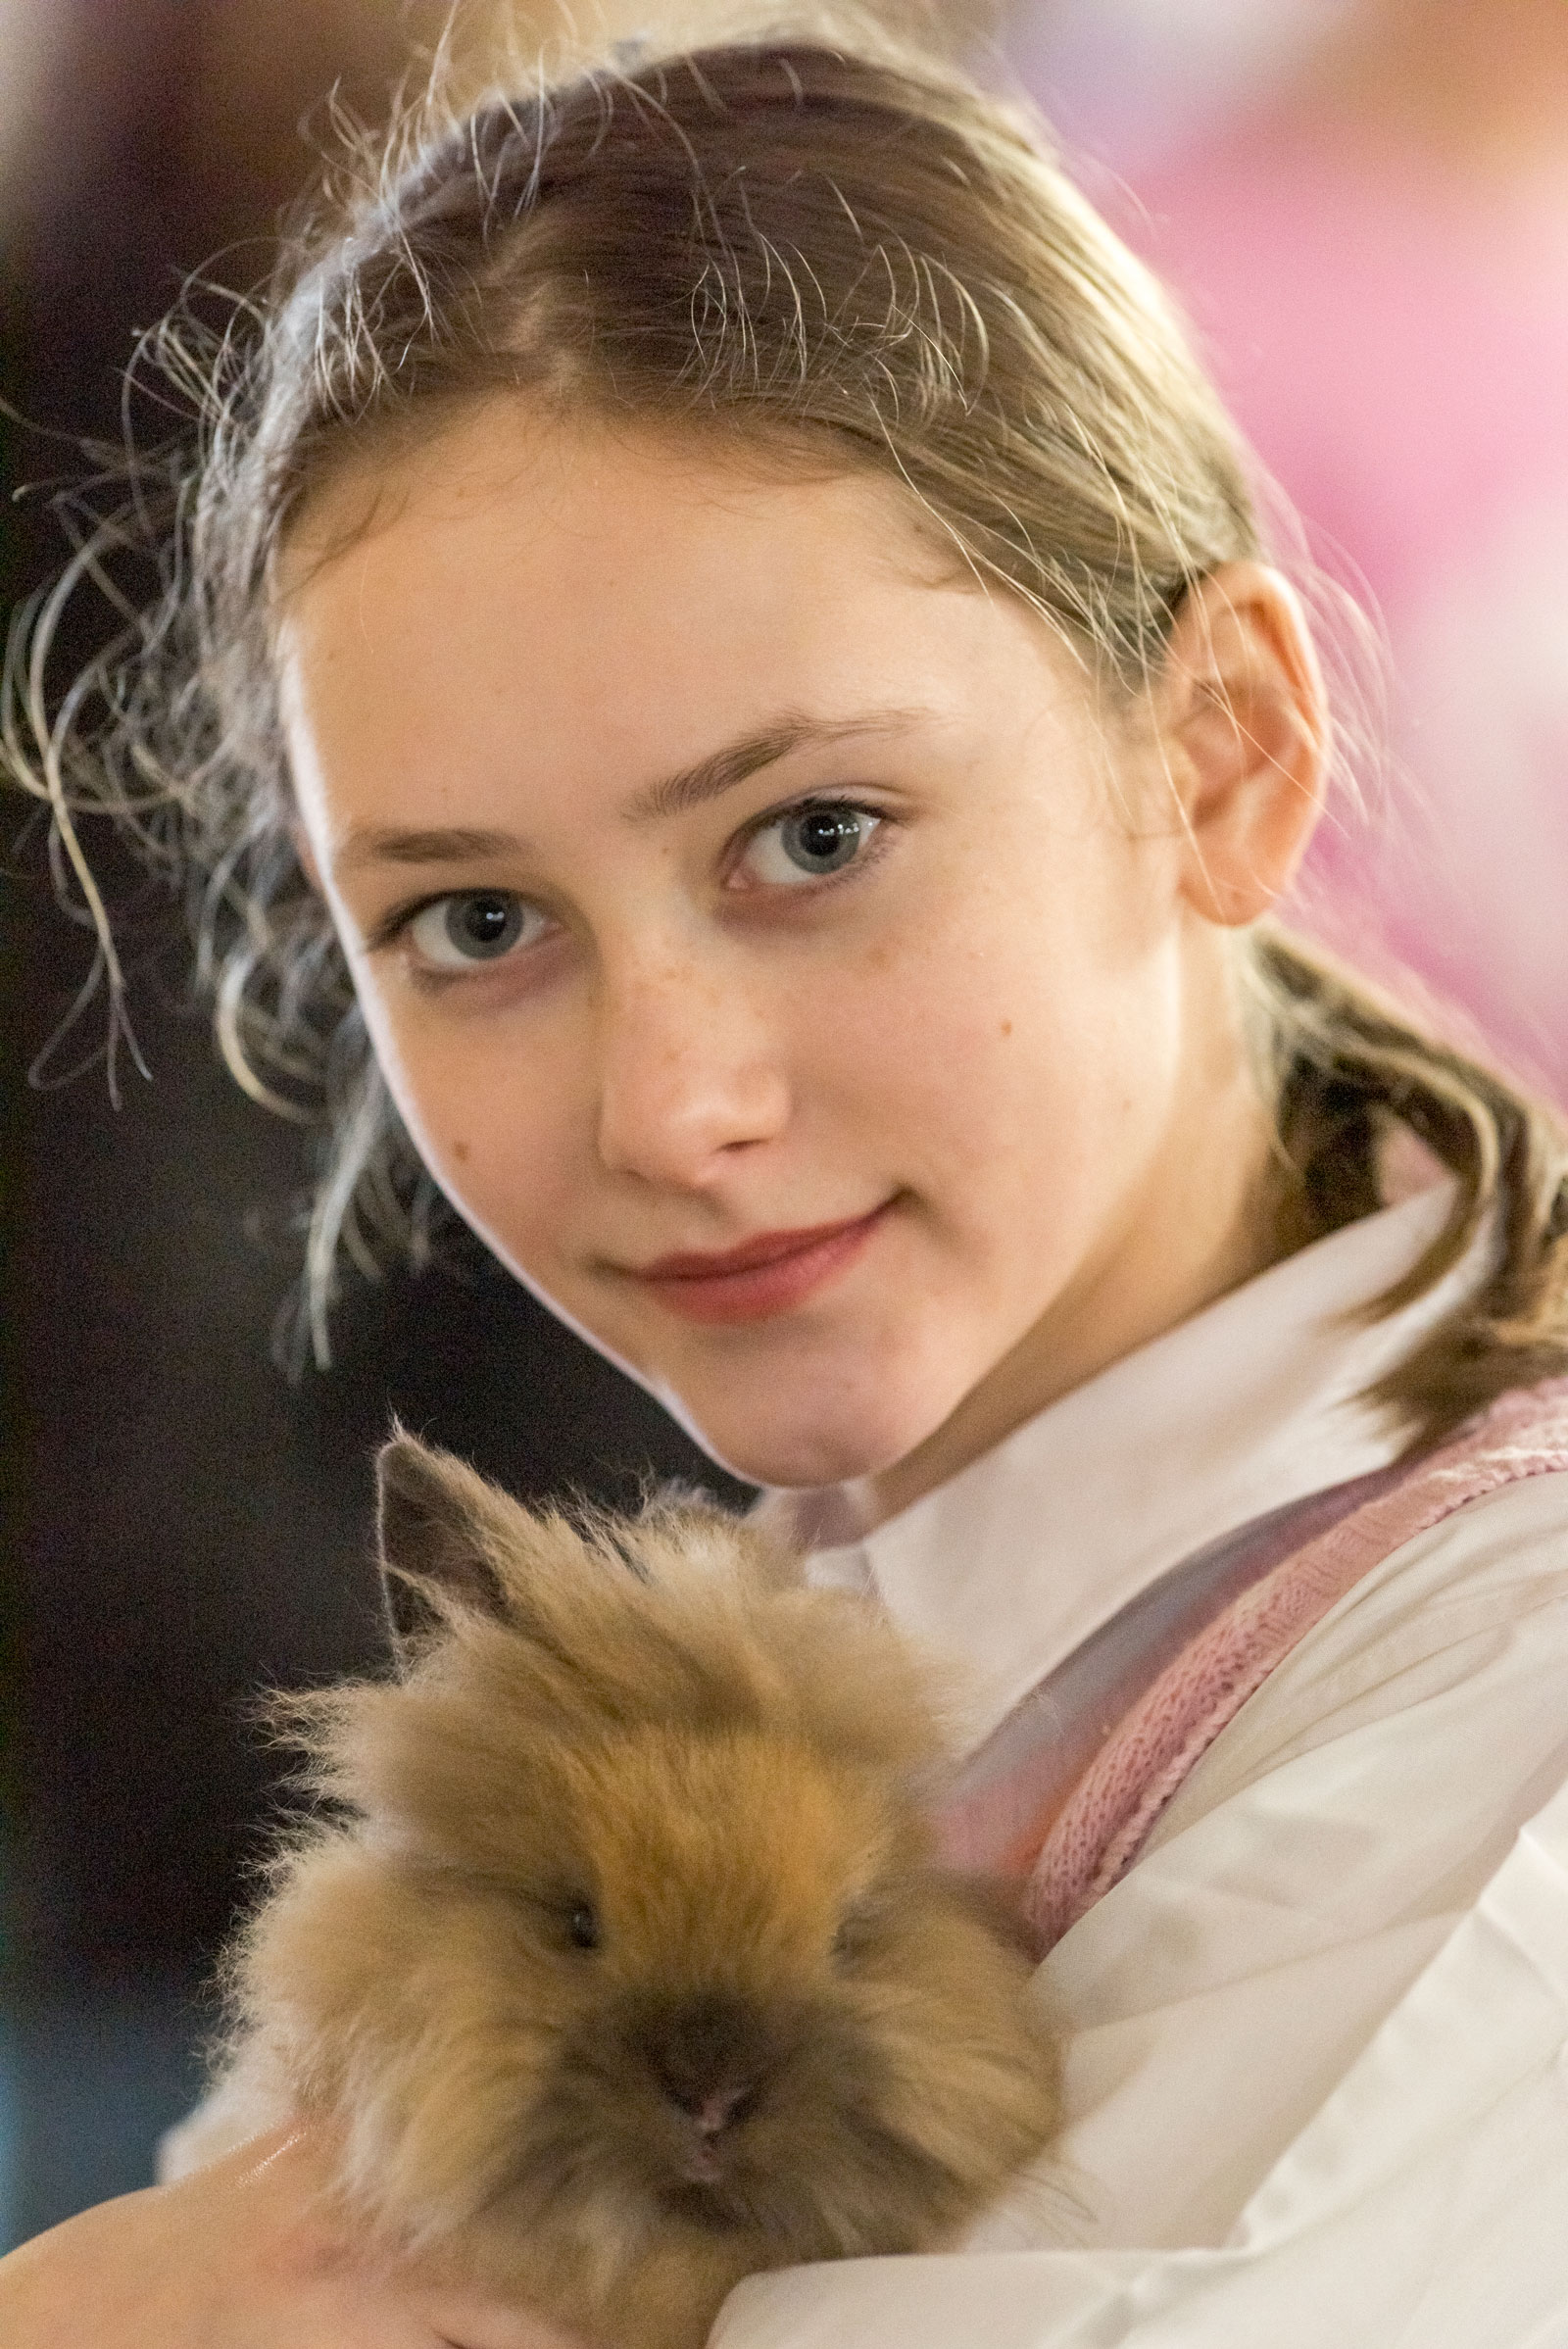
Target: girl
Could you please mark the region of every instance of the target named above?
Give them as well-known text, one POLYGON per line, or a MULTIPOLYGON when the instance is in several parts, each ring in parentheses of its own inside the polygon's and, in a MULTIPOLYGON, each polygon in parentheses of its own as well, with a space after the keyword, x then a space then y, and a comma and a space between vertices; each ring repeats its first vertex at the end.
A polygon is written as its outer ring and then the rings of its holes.
MULTIPOLYGON (((859 1587, 971 1669, 973 1755, 947 1826, 957 1852, 1017 1873, 1052 1950, 1042 1980, 1067 2040, 1066 2203, 1026 2180, 960 2255, 800 2270, 743 2285, 718 2323, 723 2349, 798 2344, 1546 2343, 1568 2320, 1568 2103, 1564 2102, 1568 1591, 1568 1154, 1551 1120, 1269 923, 1318 815, 1330 742, 1323 685, 1298 602, 1265 557, 1239 449, 1161 298, 1009 114, 959 80, 879 45, 783 37, 640 63, 494 103, 425 143, 302 245, 246 345, 220 352, 200 464, 179 481, 172 594, 99 681, 112 720, 41 741, 32 779, 61 814, 88 791, 196 860, 224 1051, 254 1092, 315 1067, 331 1082, 338 1136, 311 1240, 318 1337, 339 1242, 409 1208, 409 1150, 518 1277, 649 1388, 813 1547, 818 1577, 859 1587)), ((62 2227, 0 2267, 6 2342, 120 2349, 536 2349, 551 2336, 525 2313, 466 2306, 332 2238, 312 2202, 318 2151, 303 2130, 62 2227)))

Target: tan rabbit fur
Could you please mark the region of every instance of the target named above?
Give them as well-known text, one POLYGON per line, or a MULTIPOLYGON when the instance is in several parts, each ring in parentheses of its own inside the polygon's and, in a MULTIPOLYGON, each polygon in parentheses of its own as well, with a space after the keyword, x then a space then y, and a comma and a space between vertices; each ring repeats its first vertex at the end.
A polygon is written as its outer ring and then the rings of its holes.
POLYGON ((1032 1965, 998 1910, 935 1867, 921 1806, 943 1752, 928 1672, 862 1601, 797 1587, 789 1562, 760 1535, 710 1511, 662 1506, 625 1525, 531 1515, 456 1461, 399 1436, 381 1455, 381 1542, 403 1666, 398 1680, 284 1701, 330 1810, 286 1850, 230 1964, 236 2025, 230 2089, 321 2116, 343 2146, 341 2188, 364 2224, 615 2349, 697 2349, 728 2288, 746 2273, 795 2262, 929 2247, 949 2239, 1051 2135, 1056 2114, 1054 2053, 1027 1994, 1032 1965))

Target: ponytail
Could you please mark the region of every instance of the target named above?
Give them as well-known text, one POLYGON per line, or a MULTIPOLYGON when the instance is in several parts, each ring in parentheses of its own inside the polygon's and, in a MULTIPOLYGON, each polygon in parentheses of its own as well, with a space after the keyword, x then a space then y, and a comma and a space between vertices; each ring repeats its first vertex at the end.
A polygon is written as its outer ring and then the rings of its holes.
POLYGON ((1412 1449, 1425 1448, 1507 1390, 1568 1373, 1568 1129, 1556 1113, 1483 1065, 1419 1031, 1404 1011, 1324 952, 1268 922, 1253 932, 1247 972, 1262 1020, 1285 1187, 1283 1245, 1290 1249, 1341 1228, 1380 1205, 1379 1159, 1392 1126, 1405 1126, 1457 1179, 1453 1206, 1445 1227, 1406 1275, 1377 1301, 1376 1312, 1389 1313, 1428 1291, 1459 1260, 1490 1215, 1496 1219, 1496 1254, 1478 1291, 1370 1392, 1409 1430, 1412 1449))

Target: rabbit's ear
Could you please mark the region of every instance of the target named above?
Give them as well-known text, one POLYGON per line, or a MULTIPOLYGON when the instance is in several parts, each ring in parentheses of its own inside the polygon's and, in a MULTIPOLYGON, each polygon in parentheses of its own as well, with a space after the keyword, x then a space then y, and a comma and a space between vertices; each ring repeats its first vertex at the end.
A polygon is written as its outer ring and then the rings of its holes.
POLYGON ((377 1541, 384 1603, 394 1646, 400 1661, 448 1620, 441 1599, 469 1611, 501 1617, 507 1610, 506 1591, 493 1560, 518 1507, 464 1463, 398 1429, 377 1459, 377 1541))

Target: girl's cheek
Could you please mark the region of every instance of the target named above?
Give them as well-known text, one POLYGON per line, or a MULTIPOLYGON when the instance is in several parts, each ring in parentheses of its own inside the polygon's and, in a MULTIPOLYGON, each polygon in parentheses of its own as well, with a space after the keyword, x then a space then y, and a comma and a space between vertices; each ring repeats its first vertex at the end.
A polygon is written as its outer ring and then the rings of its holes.
POLYGON ((536 1083, 481 1072, 469 1083, 448 1070, 431 1079, 430 1093, 416 1106, 416 1144, 451 1199, 516 1272, 549 1286, 569 1250, 570 1236, 592 1195, 592 1172, 581 1142, 580 1120, 542 1078, 536 1083))
POLYGON ((453 1003, 455 990, 421 991, 383 956, 354 956, 355 982, 372 1048, 415 1150, 460 1213, 516 1273, 549 1288, 573 1198, 582 1200, 585 1171, 578 1142, 584 1121, 580 1101, 581 1042, 560 1032, 564 1023, 526 1007, 526 1017, 509 1016, 508 1004, 453 1003))
POLYGON ((482 1057, 457 1048, 415 1005, 378 984, 378 973, 361 968, 354 976, 374 1054, 411 1141, 426 1167, 466 1216, 478 1221, 497 1184, 497 1168, 507 1160, 500 1139, 509 1120, 500 1113, 495 1072, 482 1057))

